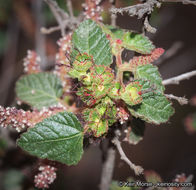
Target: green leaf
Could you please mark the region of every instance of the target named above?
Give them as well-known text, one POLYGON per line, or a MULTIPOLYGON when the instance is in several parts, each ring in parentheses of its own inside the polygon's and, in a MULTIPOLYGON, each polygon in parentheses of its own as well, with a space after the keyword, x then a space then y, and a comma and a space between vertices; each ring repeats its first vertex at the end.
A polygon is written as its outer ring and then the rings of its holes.
MULTIPOLYGON (((171 105, 172 105, 164 95, 164 94, 157 90, 153 90, 150 92, 146 93, 142 95, 143 99, 142 103, 134 106, 128 106, 128 108, 132 115, 145 121, 149 123, 160 124, 168 121, 171 115, 173 115, 174 111, 174 110, 171 105)), ((143 83, 141 83, 143 87, 142 89, 143 91, 147 90, 151 88, 151 83, 148 81, 143 81, 143 83)))
POLYGON ((108 39, 106 37, 105 33, 103 33, 101 28, 94 21, 90 20, 85 20, 85 21, 81 23, 77 29, 75 31, 72 38, 72 42, 74 47, 73 50, 73 55, 78 55, 78 49, 80 53, 86 53, 93 56, 94 62, 97 65, 102 65, 109 66, 112 62, 112 57, 110 43, 108 39))
POLYGON ((40 109, 44 107, 48 107, 59 104, 59 99, 62 94, 62 87, 60 79, 55 75, 51 73, 36 73, 38 74, 34 74, 26 75, 19 79, 16 84, 16 91, 17 97, 28 104, 37 109, 40 109))
POLYGON ((80 160, 83 153, 83 130, 80 123, 74 114, 67 112, 62 112, 48 118, 37 124, 36 124, 34 128, 30 128, 27 132, 23 133, 17 143, 20 147, 29 153, 43 159, 48 158, 46 159, 57 161, 69 165, 76 165, 80 160))
POLYGON ((144 36, 144 35, 133 32, 134 31, 127 32, 124 30, 117 28, 114 27, 109 25, 104 25, 102 24, 100 25, 102 29, 105 33, 110 35, 113 40, 119 39, 122 40, 122 46, 127 49, 135 51, 139 53, 146 54, 150 54, 151 52, 155 47, 152 42, 147 38, 149 37, 144 36))
POLYGON ((131 50, 144 54, 150 54, 151 52, 155 47, 152 43, 148 38, 148 37, 145 36, 141 34, 139 34, 132 32, 126 32, 123 37, 122 42, 123 40, 123 46, 127 49, 131 50))
POLYGON ((160 92, 164 92, 165 88, 162 84, 162 79, 157 67, 152 65, 153 64, 148 64, 141 66, 137 67, 136 72, 134 74, 134 78, 137 79, 142 79, 151 81, 151 83, 156 85, 157 90, 162 91, 160 92))
POLYGON ((145 128, 145 124, 142 120, 134 118, 133 119, 131 122, 131 128, 128 129, 130 129, 127 134, 125 140, 131 144, 137 145, 135 144, 137 144, 143 139, 145 128))

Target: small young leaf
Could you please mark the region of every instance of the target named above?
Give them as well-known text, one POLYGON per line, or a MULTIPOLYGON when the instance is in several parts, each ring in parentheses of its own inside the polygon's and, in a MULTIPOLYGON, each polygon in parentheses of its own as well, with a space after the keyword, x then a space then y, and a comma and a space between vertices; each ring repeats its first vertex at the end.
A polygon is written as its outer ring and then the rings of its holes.
POLYGON ((83 153, 83 131, 80 123, 74 114, 67 112, 62 112, 48 118, 37 124, 36 124, 34 128, 30 128, 28 131, 21 135, 21 136, 17 143, 20 147, 29 153, 43 159, 47 158, 47 159, 60 162, 69 165, 76 165, 80 160, 83 153))
POLYGON ((16 91, 17 97, 28 104, 37 109, 40 109, 44 107, 48 107, 53 105, 57 105, 59 101, 59 98, 62 94, 62 87, 60 79, 55 75, 51 73, 38 73, 36 74, 26 75, 19 79, 16 84, 16 91))
POLYGON ((146 54, 150 54, 151 52, 155 47, 151 41, 145 36, 141 34, 136 33, 131 31, 132 32, 127 32, 124 30, 117 28, 114 27, 109 25, 104 25, 102 24, 100 25, 103 31, 107 34, 111 36, 112 40, 116 40, 118 39, 122 40, 122 46, 127 49, 135 51, 139 53, 146 54))
POLYGON ((73 53, 71 54, 75 55, 80 52, 81 53, 86 53, 93 56, 94 63, 97 65, 102 65, 109 66, 112 62, 112 57, 110 43, 108 39, 106 37, 105 33, 103 33, 100 27, 94 21, 90 20, 86 20, 80 24, 78 28, 75 31, 72 38, 73 48, 73 53), (80 50, 79 51, 79 52, 76 51, 80 50))
MULTIPOLYGON (((143 99, 142 103, 134 106, 128 106, 128 108, 132 115, 145 121, 149 123, 160 124, 168 121, 170 116, 173 115, 174 111, 174 110, 171 105, 171 104, 164 95, 162 92, 161 94, 159 90, 154 90, 154 91, 143 94, 143 99)), ((143 86, 142 90, 144 91, 151 88, 151 83, 148 81, 143 81, 142 87, 143 86)))
POLYGON ((147 54, 151 53, 151 52, 155 47, 149 39, 145 36, 141 34, 139 34, 132 32, 126 32, 123 36, 122 42, 123 40, 123 46, 127 49, 135 51, 143 54, 147 54))

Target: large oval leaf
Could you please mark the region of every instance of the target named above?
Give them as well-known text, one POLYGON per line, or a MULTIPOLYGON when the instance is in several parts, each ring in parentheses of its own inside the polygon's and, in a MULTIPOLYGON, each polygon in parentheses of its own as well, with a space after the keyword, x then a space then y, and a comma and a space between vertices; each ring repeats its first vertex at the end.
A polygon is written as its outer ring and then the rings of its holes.
POLYGON ((81 23, 77 29, 75 31, 72 38, 72 42, 74 46, 73 51, 75 51, 73 54, 80 53, 78 52, 83 53, 85 52, 93 56, 94 61, 96 65, 102 65, 109 66, 112 62, 112 57, 110 43, 108 39, 106 37, 105 33, 103 33, 101 28, 94 21, 90 20, 85 20, 85 21, 81 23))
POLYGON ((17 143, 20 147, 29 153, 44 159, 46 158, 50 160, 58 161, 65 164, 70 165, 74 165, 78 163, 83 153, 83 130, 80 123, 74 114, 67 112, 62 112, 44 120, 40 123, 36 124, 34 128, 30 128, 27 132, 23 133, 17 143))
POLYGON ((53 105, 57 105, 59 102, 59 98, 62 94, 62 87, 60 79, 55 75, 51 73, 36 73, 38 74, 34 74, 26 75, 19 79, 16 84, 16 93, 18 98, 23 101, 35 108, 40 109, 44 107, 48 107, 53 105))

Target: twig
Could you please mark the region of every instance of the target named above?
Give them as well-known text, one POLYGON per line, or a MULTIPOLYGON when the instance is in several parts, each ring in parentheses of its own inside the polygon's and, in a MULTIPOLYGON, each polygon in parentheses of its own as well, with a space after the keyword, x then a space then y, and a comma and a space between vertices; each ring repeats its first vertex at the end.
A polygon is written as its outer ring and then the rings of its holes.
POLYGON ((144 23, 144 27, 148 32, 152 33, 156 33, 157 29, 151 26, 149 23, 148 17, 145 17, 144 23))
POLYGON ((42 27, 42 31, 46 33, 50 33, 56 31, 60 29, 61 31, 62 36, 66 35, 65 34, 65 29, 67 28, 72 29, 79 24, 83 16, 82 14, 80 15, 76 18, 73 14, 72 5, 70 0, 66 1, 68 2, 68 7, 70 15, 70 16, 63 10, 60 8, 56 2, 57 1, 49 0, 43 0, 47 3, 56 19, 59 26, 53 27, 45 30, 44 31, 42 27))
POLYGON ((196 76, 196 70, 194 71, 188 72, 175 77, 170 78, 165 80, 163 80, 162 84, 164 85, 175 84, 179 84, 180 81, 191 78, 191 77, 196 76))
POLYGON ((40 31, 42 32, 40 33, 46 34, 50 34, 56 31, 57 31, 61 30, 60 26, 55 26, 53 27, 48 28, 42 27, 41 27, 40 31))
POLYGON ((49 0, 43 0, 47 3, 56 19, 61 29, 61 33, 63 37, 65 34, 65 27, 63 23, 63 19, 64 20, 69 18, 69 15, 62 10, 58 5, 56 2, 57 1, 49 0))
POLYGON ((117 134, 116 136, 112 141, 117 148, 118 151, 120 155, 122 160, 123 160, 128 164, 131 169, 133 169, 136 175, 139 175, 143 173, 143 168, 141 166, 137 166, 130 161, 125 154, 121 146, 121 142, 119 140, 117 134))
POLYGON ((179 97, 175 96, 172 94, 165 94, 166 97, 170 99, 175 99, 176 100, 182 105, 188 104, 188 99, 187 99, 183 97, 179 97))
POLYGON ((67 0, 67 5, 70 16, 72 19, 74 17, 72 4, 71 0, 67 0))
POLYGON ((100 190, 108 190, 111 183, 114 167, 115 157, 115 153, 116 153, 114 148, 112 147, 110 147, 107 151, 106 159, 104 163, 103 164, 102 169, 103 167, 101 177, 100 190))
MULTIPOLYGON (((117 15, 112 13, 111 14, 111 24, 112 26, 116 26, 116 21, 117 15)), ((116 0, 110 0, 111 5, 111 9, 114 9, 115 8, 116 0)))
POLYGON ((196 5, 196 1, 194 0, 160 0, 163 2, 171 2, 178 3, 179 2, 185 4, 189 4, 196 5))
POLYGON ((156 0, 147 0, 146 2, 142 4, 138 4, 136 5, 130 6, 123 8, 112 8, 110 11, 114 14, 120 13, 121 15, 123 12, 127 12, 130 16, 136 16, 140 19, 141 18, 145 15, 150 15, 152 12, 155 6, 156 7, 160 7, 161 3, 156 0))

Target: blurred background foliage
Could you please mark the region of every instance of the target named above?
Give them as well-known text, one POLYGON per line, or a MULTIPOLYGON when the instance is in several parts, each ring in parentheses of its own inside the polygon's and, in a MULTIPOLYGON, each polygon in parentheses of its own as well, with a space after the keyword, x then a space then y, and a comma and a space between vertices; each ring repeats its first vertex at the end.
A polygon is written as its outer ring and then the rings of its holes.
MULTIPOLYGON (((7 106, 15 106, 16 102, 14 88, 16 80, 23 74, 23 59, 26 55, 27 49, 32 49, 38 51, 42 58, 42 67, 46 69, 51 69, 54 65, 54 60, 57 49, 56 41, 60 38, 60 31, 49 35, 44 35, 40 33, 40 26, 48 27, 56 25, 56 22, 48 7, 40 0, 0 0, 0 101, 0 105, 7 106)), ((155 170, 165 180, 171 180, 177 174, 182 172, 196 175, 196 133, 188 134, 185 129, 184 120, 188 114, 195 113, 195 107, 190 105, 181 106, 174 101, 174 105, 176 112, 169 123, 158 126, 147 126, 145 133, 144 139, 135 146, 122 143, 126 153, 133 162, 142 166, 147 170, 155 170)), ((186 72, 196 69, 196 29, 195 25, 196 13, 196 8, 192 5, 184 5, 178 3, 174 4, 164 4, 161 8, 154 11, 149 22, 158 29, 156 34, 147 34, 157 47, 162 47, 167 50, 176 47, 177 51, 172 56, 165 58, 159 66, 160 71, 164 79, 186 72)), ((1 129, 0 134, 0 190, 33 190, 33 176, 37 172, 36 159, 27 155, 14 145, 18 134, 1 129)), ((59 170, 57 179, 50 189, 70 189, 75 190, 98 189, 101 170, 101 153, 98 146, 92 146, 86 150, 83 158, 78 166, 67 167, 65 166, 59 170)), ((196 77, 182 82, 178 85, 168 86, 166 92, 179 96, 185 96, 189 99, 196 94, 196 77)), ((122 28, 142 32, 142 20, 126 15, 118 15, 117 25, 122 28)), ((128 166, 117 157, 114 175, 114 180, 124 180, 133 175, 128 166)), ((107 0, 102 0, 104 22, 109 23, 110 21, 108 10, 110 6, 107 0)), ((116 7, 123 7, 140 2, 136 0, 117 0, 116 7)), ((74 9, 74 14, 77 15, 82 11, 82 0, 72 0, 74 9)), ((66 0, 57 0, 59 6, 67 12, 66 0)), ((124 56, 132 56, 132 54, 124 56)))

